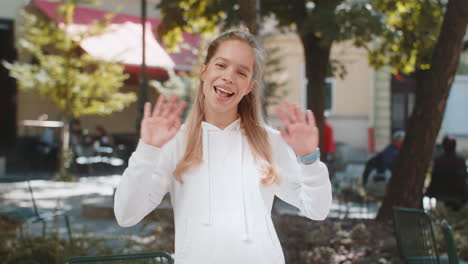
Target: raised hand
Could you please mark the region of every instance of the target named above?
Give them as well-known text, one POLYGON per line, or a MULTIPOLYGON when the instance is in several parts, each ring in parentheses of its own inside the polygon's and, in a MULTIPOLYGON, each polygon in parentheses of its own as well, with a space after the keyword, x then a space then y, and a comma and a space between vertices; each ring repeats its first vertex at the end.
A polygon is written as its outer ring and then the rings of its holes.
POLYGON ((319 143, 319 131, 316 125, 315 118, 311 110, 307 110, 305 114, 302 109, 298 105, 285 102, 284 104, 285 112, 280 105, 276 107, 276 110, 279 118, 283 123, 285 125, 278 128, 283 138, 290 147, 292 148, 296 155, 301 156, 308 155, 316 151, 319 143))
POLYGON ((174 137, 180 128, 181 124, 180 116, 186 106, 186 102, 178 99, 175 95, 171 97, 167 104, 164 107, 165 97, 162 93, 158 98, 153 110, 151 114, 151 103, 146 102, 144 108, 144 115, 141 122, 140 137, 144 143, 160 148, 174 137))

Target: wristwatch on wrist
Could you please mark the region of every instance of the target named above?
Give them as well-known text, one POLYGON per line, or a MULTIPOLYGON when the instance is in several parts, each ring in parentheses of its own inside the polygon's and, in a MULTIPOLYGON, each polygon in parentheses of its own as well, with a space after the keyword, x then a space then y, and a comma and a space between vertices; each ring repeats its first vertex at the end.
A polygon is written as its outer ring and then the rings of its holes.
POLYGON ((308 155, 304 156, 300 156, 299 158, 301 162, 301 163, 305 164, 309 164, 314 162, 320 159, 320 149, 318 148, 317 147, 316 151, 308 155))

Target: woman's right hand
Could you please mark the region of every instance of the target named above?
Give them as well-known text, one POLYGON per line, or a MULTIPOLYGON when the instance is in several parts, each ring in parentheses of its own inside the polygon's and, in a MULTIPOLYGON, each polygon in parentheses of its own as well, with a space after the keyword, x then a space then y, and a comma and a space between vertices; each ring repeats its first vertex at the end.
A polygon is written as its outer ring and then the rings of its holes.
POLYGON ((160 148, 173 138, 181 127, 181 121, 180 117, 186 105, 186 101, 180 100, 173 94, 168 103, 164 107, 165 97, 162 93, 158 98, 152 113, 151 112, 151 103, 146 101, 144 108, 144 115, 141 122, 140 137, 143 142, 150 145, 160 148))

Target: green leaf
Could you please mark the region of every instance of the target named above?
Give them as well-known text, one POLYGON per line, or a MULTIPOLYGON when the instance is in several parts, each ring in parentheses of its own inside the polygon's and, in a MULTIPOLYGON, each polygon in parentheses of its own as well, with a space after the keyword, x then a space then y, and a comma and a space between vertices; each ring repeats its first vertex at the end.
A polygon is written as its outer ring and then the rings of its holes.
MULTIPOLYGON (((18 62, 11 63, 3 62, 4 66, 10 71, 10 75, 17 80, 19 89, 34 91, 53 102, 68 118, 85 115, 104 114, 110 114, 115 111, 121 111, 127 106, 136 100, 136 95, 132 93, 121 93, 120 89, 128 77, 124 72, 124 66, 115 62, 103 61, 83 52, 80 46, 80 41, 88 37, 105 33, 107 25, 106 21, 95 22, 83 32, 72 35, 65 30, 67 25, 59 26, 53 21, 22 11, 21 15, 24 20, 24 25, 21 29, 21 37, 18 42, 21 49, 30 54, 34 59, 32 63, 18 62)), ((71 19, 75 5, 75 1, 65 3, 58 11, 67 17, 67 23, 72 23, 71 19)))

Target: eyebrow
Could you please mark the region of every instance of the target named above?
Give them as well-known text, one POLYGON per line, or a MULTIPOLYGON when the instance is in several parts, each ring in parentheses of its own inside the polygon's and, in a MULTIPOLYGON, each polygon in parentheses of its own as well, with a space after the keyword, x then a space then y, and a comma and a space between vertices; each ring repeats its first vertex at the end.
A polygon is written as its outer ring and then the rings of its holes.
MULTIPOLYGON (((239 64, 239 67, 249 72, 250 74, 251 70, 248 66, 247 66, 243 64, 239 64)), ((227 59, 222 57, 217 57, 213 60, 221 59, 220 60, 229 62, 230 60, 227 59)))

